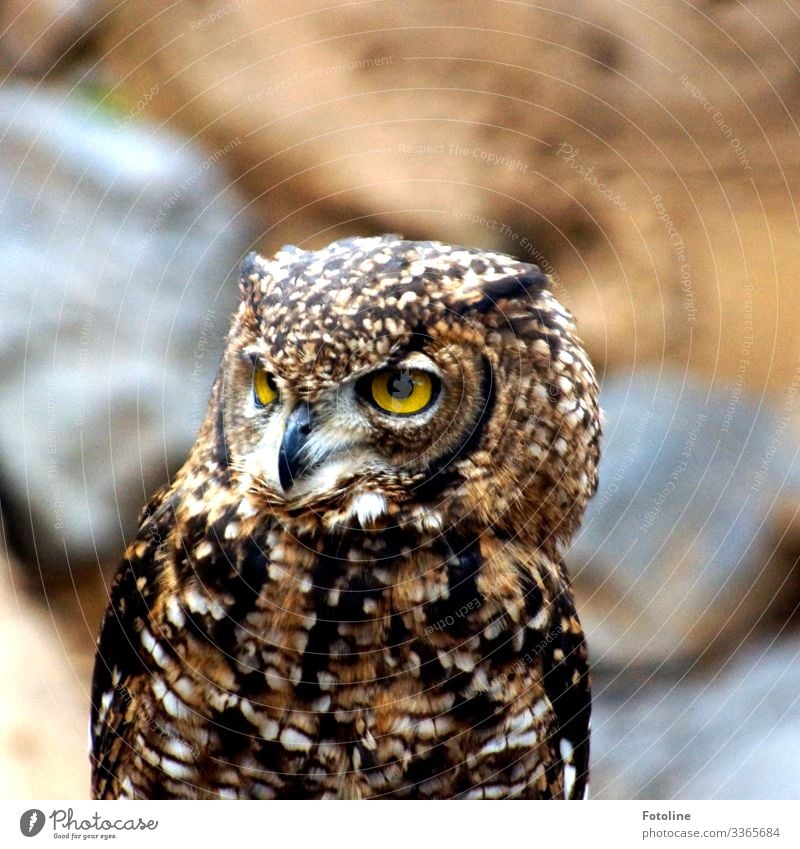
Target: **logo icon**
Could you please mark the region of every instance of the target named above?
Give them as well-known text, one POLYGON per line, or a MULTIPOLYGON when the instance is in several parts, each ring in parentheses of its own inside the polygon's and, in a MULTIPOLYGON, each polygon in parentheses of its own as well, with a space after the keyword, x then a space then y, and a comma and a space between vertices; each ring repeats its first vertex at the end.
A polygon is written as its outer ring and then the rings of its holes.
POLYGON ((29 809, 22 814, 20 818, 20 829, 22 834, 26 836, 31 837, 38 835, 44 827, 45 821, 45 816, 42 810, 36 809, 29 809))

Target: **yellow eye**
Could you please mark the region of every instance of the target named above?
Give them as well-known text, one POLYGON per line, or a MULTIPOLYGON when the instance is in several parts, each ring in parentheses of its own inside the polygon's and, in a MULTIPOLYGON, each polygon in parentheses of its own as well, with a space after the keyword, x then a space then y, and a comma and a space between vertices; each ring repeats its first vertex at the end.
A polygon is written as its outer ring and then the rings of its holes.
POLYGON ((272 375, 263 369, 257 367, 254 373, 253 380, 253 390, 255 399, 258 406, 264 407, 274 402, 278 397, 278 392, 272 375))
POLYGON ((430 374, 421 370, 397 369, 388 369, 374 374, 369 385, 371 399, 381 410, 398 415, 410 415, 421 412, 434 400, 438 386, 430 374))

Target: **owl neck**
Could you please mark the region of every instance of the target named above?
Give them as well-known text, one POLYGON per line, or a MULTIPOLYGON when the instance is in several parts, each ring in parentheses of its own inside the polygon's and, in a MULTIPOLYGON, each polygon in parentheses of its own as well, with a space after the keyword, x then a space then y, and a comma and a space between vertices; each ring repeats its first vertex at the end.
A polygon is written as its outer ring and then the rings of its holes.
POLYGON ((358 620, 379 613, 410 611, 421 632, 481 608, 484 615, 529 607, 525 596, 533 590, 543 604, 560 593, 566 585, 557 554, 544 544, 503 533, 499 527, 477 528, 469 520, 443 527, 437 517, 417 511, 373 521, 369 527, 339 524, 332 529, 325 518, 311 511, 264 512, 258 501, 225 485, 199 492, 191 489, 191 475, 164 505, 179 518, 173 548, 178 557, 171 565, 179 585, 198 587, 234 610, 227 615, 236 620, 259 607, 266 596, 280 609, 288 597, 296 609, 318 616, 321 609, 333 619, 358 620))

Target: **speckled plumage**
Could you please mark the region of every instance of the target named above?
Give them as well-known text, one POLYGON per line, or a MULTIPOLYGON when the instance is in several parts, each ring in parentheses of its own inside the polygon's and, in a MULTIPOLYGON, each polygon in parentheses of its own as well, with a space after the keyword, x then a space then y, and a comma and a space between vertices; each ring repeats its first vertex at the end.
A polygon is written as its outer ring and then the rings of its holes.
POLYGON ((387 237, 343 240, 315 253, 286 248, 270 262, 254 255, 242 264, 242 297, 199 439, 171 486, 151 499, 114 583, 98 644, 92 711, 93 794, 98 798, 132 797, 313 798, 540 798, 583 797, 588 773, 590 695, 585 644, 559 553, 579 524, 587 500, 595 490, 600 430, 595 377, 569 315, 547 289, 547 278, 535 267, 499 254, 387 237), (442 388, 429 409, 416 416, 385 415, 358 395, 364 378, 387 365, 428 370, 442 388), (308 412, 304 465, 288 485, 280 465, 291 421, 301 407, 308 412), (252 398, 255 368, 270 373, 280 399, 264 410, 252 398))

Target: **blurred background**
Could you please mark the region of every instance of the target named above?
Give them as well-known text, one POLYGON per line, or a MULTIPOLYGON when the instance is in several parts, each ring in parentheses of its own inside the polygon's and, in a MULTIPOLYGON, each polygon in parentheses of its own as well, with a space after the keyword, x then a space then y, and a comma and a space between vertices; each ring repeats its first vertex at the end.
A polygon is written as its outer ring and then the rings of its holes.
POLYGON ((86 724, 93 645, 111 576, 147 495, 178 468, 199 426, 237 295, 234 272, 242 255, 253 248, 270 255, 286 242, 316 248, 340 237, 388 232, 500 250, 538 264, 552 276, 554 293, 574 312, 601 379, 606 428, 600 488, 569 558, 594 664, 593 796, 599 798, 797 798, 800 793, 800 637, 797 627, 800 543, 800 329, 800 221, 795 203, 800 182, 800 17, 792 4, 777 0, 521 1, 277 0, 106 0, 4 0, 0 12, 0 487, 3 539, 0 555, 0 797, 87 798, 86 724))

